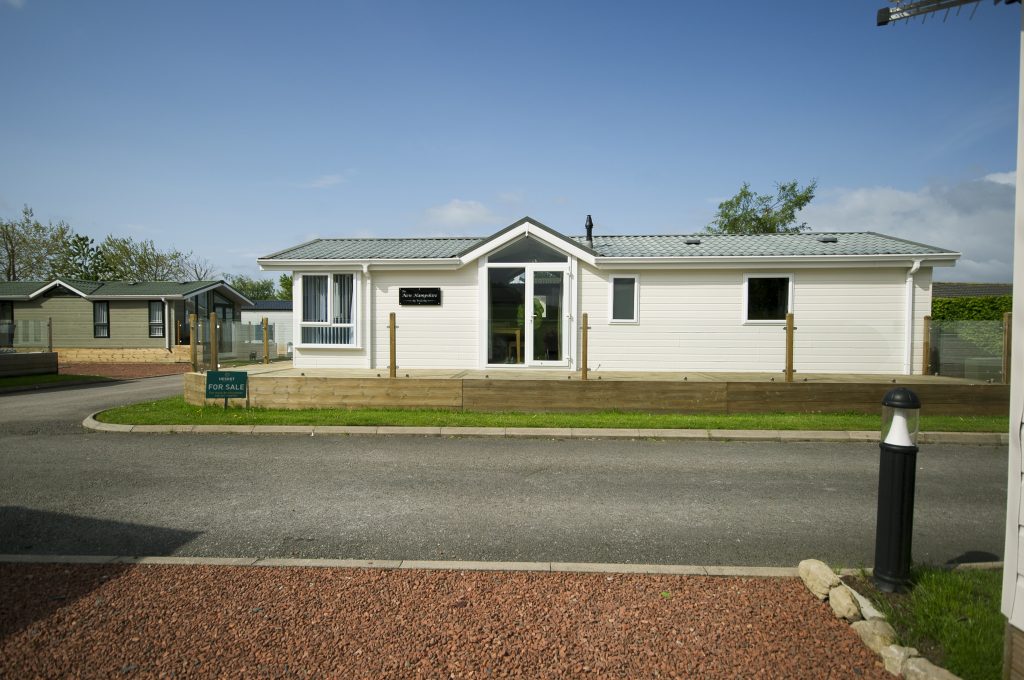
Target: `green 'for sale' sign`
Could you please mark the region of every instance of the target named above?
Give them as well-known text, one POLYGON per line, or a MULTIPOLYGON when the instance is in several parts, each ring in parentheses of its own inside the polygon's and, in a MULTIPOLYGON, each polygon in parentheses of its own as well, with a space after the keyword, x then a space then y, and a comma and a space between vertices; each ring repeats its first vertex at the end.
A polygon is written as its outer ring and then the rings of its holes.
POLYGON ((206 398, 245 398, 247 394, 247 373, 232 371, 208 371, 207 375, 206 388, 206 398))

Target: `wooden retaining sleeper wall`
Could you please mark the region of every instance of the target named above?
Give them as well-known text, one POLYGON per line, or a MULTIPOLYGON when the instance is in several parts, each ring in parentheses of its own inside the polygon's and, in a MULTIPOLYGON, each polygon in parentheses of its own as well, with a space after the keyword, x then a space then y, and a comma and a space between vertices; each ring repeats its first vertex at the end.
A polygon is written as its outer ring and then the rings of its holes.
MULTIPOLYGON (((582 412, 614 410, 665 413, 839 412, 880 413, 882 396, 894 385, 878 383, 812 383, 625 381, 494 380, 280 377, 249 377, 249 405, 253 407, 294 409, 311 408, 420 408, 473 411, 582 412)), ((913 384, 928 415, 1005 415, 1009 410, 1009 387, 1005 384, 913 384)), ((185 400, 191 404, 223 405, 223 400, 205 400, 205 375, 192 373, 185 375, 185 400)), ((229 406, 245 407, 245 399, 230 399, 229 406)))

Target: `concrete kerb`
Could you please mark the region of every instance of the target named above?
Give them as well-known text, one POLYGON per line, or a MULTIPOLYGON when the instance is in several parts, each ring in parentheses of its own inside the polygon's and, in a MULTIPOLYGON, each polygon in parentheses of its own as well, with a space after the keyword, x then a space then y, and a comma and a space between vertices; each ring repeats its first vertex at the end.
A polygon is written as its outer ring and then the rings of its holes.
MULTIPOLYGON (((104 432, 155 433, 254 434, 355 435, 536 438, 565 439, 662 439, 716 441, 811 442, 878 442, 879 433, 871 431, 746 430, 573 428, 475 427, 340 426, 282 425, 130 425, 98 422, 95 418, 97 412, 86 417, 82 424, 87 429, 104 432)), ((943 443, 973 445, 1004 445, 1008 443, 1008 434, 996 433, 923 432, 920 436, 920 443, 943 443)))
POLYGON ((797 569, 784 567, 675 565, 608 563, 466 561, 399 560, 323 559, 230 557, 54 555, 0 554, 0 563, 39 564, 104 564, 270 567, 426 570, 581 573, 672 575, 726 577, 797 578, 797 569))

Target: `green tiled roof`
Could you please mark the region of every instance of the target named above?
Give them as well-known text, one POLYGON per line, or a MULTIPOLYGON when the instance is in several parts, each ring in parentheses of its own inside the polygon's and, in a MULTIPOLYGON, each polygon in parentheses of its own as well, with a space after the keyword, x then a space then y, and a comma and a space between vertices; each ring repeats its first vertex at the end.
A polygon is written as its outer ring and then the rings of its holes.
MULTIPOLYGON (((594 236, 593 249, 602 257, 769 257, 812 256, 835 255, 839 256, 945 254, 952 251, 871 232, 806 232, 798 234, 733 235, 704 234, 682 235, 648 235, 594 236)), ((585 242, 582 237, 573 237, 574 241, 585 242)))
POLYGON ((195 291, 222 283, 222 281, 194 281, 182 282, 148 281, 135 282, 121 281, 104 282, 89 295, 98 296, 185 296, 195 291))
POLYGON ((262 259, 308 259, 312 260, 325 259, 424 259, 456 257, 465 250, 484 240, 482 237, 441 237, 439 238, 340 238, 318 239, 273 254, 262 259))
POLYGON ((0 282, 0 298, 11 297, 27 297, 46 283, 23 281, 16 281, 14 282, 0 282))
MULTIPOLYGON (((90 297, 108 298, 127 297, 185 297, 197 291, 225 283, 222 281, 191 281, 183 282, 149 281, 134 282, 122 281, 89 281, 74 279, 60 279, 61 282, 90 297)), ((16 282, 0 282, 0 298, 26 298, 54 281, 18 281, 16 282)))
MULTIPOLYGON (((948 250, 871 232, 816 232, 798 234, 732 235, 691 234, 687 235, 595 235, 592 248, 598 257, 751 257, 903 255, 929 255, 956 254, 948 250)), ((364 239, 319 239, 261 258, 267 260, 350 260, 455 258, 491 237, 454 237, 450 238, 364 239)), ((588 246, 583 236, 566 237, 580 246, 588 246)))
POLYGON ((940 282, 935 281, 932 286, 932 292, 933 298, 947 298, 1013 295, 1013 283, 1007 283, 940 282))

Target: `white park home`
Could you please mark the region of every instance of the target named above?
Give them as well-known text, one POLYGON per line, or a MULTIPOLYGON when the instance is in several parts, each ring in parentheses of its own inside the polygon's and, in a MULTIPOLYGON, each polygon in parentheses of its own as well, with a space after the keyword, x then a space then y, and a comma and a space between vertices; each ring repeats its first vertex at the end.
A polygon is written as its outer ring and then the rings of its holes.
POLYGON ((397 365, 404 369, 580 368, 580 319, 589 315, 588 365, 591 371, 780 371, 784 364, 786 313, 795 315, 795 369, 807 373, 921 373, 924 317, 930 313, 933 267, 954 265, 960 253, 871 232, 753 235, 601 235, 567 236, 527 217, 488 237, 318 239, 258 259, 262 269, 294 273, 294 365, 300 367, 385 369, 389 362, 389 313, 397 317, 397 365))

